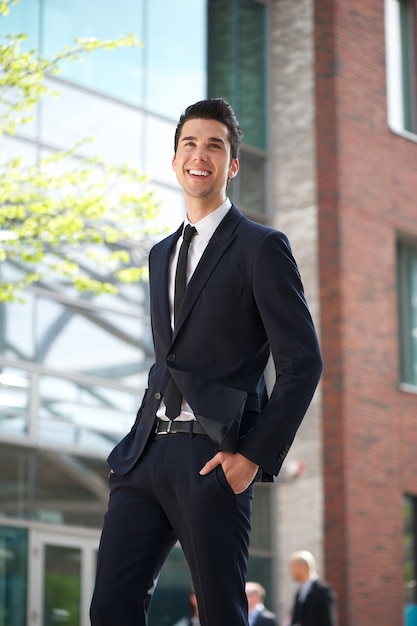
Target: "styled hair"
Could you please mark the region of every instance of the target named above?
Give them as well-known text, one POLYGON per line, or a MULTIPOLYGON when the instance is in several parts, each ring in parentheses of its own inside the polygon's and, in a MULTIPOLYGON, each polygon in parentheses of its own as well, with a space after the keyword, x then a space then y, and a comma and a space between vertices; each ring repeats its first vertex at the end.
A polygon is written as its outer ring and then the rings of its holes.
POLYGON ((239 155, 239 149, 243 135, 243 131, 230 104, 222 98, 209 98, 188 106, 181 115, 175 132, 174 147, 174 152, 176 152, 183 125, 189 120, 194 119, 213 119, 225 125, 228 130, 228 136, 231 146, 231 158, 236 159, 239 155))
POLYGON ((306 567, 310 575, 315 576, 316 574, 316 563, 312 553, 306 550, 298 550, 292 554, 291 560, 296 562, 301 563, 306 567))
POLYGON ((263 603, 266 595, 266 591, 265 589, 260 583, 252 581, 248 581, 250 582, 247 582, 245 587, 246 593, 250 593, 248 594, 254 593, 258 594, 263 603))

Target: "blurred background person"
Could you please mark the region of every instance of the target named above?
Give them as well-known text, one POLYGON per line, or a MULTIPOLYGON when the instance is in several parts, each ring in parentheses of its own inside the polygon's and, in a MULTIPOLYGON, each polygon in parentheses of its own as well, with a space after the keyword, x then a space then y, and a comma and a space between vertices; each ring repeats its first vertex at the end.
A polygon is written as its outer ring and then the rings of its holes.
POLYGON ((189 603, 187 613, 187 615, 180 620, 173 625, 175 626, 200 626, 199 614, 197 601, 194 589, 191 589, 189 597, 189 603))
POLYGON ((298 588, 295 598, 291 622, 291 626, 336 626, 336 596, 331 586, 326 582, 320 580, 317 573, 315 559, 309 551, 301 550, 293 553, 290 560, 290 569, 292 578, 298 584, 298 588))
POLYGON ((266 609, 264 603, 266 593, 264 587, 260 584, 256 582, 247 582, 245 588, 248 604, 248 612, 249 626, 279 626, 277 616, 272 612, 266 609))

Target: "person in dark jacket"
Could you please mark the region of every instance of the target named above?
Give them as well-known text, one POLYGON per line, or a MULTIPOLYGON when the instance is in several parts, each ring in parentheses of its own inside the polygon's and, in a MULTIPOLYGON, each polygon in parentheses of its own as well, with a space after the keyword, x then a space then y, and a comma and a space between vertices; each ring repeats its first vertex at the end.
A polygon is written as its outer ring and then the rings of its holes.
POLYGON ((187 615, 175 623, 173 626, 201 626, 200 623, 198 606, 195 592, 193 588, 190 591, 187 615))
POLYGON ((225 194, 228 184, 239 172, 238 154, 243 132, 230 105, 220 97, 191 104, 180 117, 174 137, 173 170, 184 193, 185 209, 184 219, 175 232, 156 244, 149 254, 150 311, 155 361, 149 372, 148 384, 131 429, 109 454, 110 497, 100 543, 95 585, 90 612, 92 626, 146 626, 149 604, 163 565, 174 544, 180 542, 190 569, 202 626, 247 626, 247 601, 245 590, 254 481, 271 482, 279 472, 315 392, 323 367, 317 335, 304 293, 301 277, 287 237, 282 232, 247 219, 225 194), (271 355, 275 368, 275 381, 268 391, 264 372, 271 355))
POLYGON ((264 587, 259 582, 247 582, 245 588, 248 604, 248 610, 249 626, 279 626, 277 616, 265 607, 264 603, 266 592, 264 587))
POLYGON ((290 562, 290 568, 292 577, 299 586, 295 598, 292 615, 291 626, 336 626, 336 597, 333 589, 327 582, 320 580, 317 574, 315 560, 312 554, 304 549, 293 553, 290 562))

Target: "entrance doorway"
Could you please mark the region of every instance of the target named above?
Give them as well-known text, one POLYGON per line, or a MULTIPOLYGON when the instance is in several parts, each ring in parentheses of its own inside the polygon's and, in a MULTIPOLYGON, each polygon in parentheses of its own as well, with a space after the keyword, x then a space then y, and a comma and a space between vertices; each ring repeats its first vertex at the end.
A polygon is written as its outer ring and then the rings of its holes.
POLYGON ((98 539, 77 536, 55 535, 45 532, 31 531, 29 537, 29 573, 28 626, 86 626, 90 625, 89 616, 89 608, 93 587, 96 564, 98 539))

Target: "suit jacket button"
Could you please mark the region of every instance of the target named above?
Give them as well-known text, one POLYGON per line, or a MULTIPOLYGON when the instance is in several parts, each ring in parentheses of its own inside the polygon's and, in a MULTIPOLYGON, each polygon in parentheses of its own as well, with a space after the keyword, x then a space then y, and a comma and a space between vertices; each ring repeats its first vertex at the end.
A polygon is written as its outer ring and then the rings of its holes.
POLYGON ((161 393, 157 392, 154 397, 156 398, 154 399, 160 400, 162 396, 161 393))
POLYGON ((170 363, 171 362, 175 361, 176 358, 174 354, 168 354, 167 359, 170 363))

